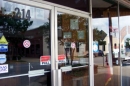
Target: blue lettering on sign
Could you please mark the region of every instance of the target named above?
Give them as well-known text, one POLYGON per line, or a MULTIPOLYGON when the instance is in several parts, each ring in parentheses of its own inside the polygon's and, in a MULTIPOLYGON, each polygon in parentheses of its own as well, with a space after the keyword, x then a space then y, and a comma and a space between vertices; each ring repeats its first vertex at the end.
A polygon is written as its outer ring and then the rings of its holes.
POLYGON ((2 44, 0 46, 0 52, 8 52, 8 45, 2 44))
POLYGON ((6 55, 4 54, 0 54, 0 64, 2 64, 6 62, 6 55))
POLYGON ((0 60, 5 60, 5 58, 0 58, 0 60))
POLYGON ((5 71, 7 71, 7 66, 0 66, 0 72, 5 71))

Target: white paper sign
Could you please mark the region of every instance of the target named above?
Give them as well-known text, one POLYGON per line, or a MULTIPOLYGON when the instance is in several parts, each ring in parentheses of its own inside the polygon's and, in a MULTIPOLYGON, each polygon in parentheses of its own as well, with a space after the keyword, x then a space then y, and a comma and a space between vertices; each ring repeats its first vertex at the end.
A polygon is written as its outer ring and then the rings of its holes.
POLYGON ((4 65, 0 65, 0 74, 3 73, 8 73, 8 64, 2 64, 4 65))
POLYGON ((0 64, 2 64, 6 62, 7 61, 6 56, 5 54, 0 54, 0 64))
POLYGON ((75 29, 79 29, 79 24, 78 19, 70 19, 70 29, 74 30, 75 29))

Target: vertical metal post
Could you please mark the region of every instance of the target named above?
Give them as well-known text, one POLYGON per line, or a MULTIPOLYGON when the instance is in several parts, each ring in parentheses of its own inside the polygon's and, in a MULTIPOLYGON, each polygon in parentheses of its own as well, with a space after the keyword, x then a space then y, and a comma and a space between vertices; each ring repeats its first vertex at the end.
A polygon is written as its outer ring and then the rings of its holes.
MULTIPOLYGON (((30 70, 30 63, 28 63, 29 65, 29 72, 30 70)), ((29 78, 29 86, 30 86, 30 76, 29 78)))
POLYGON ((103 68, 104 66, 104 55, 103 57, 103 68))
POLYGON ((55 26, 54 31, 54 45, 52 45, 56 47, 54 49, 55 55, 54 53, 55 60, 54 58, 55 64, 54 63, 55 67, 55 72, 56 70, 55 75, 55 86, 61 86, 61 85, 62 77, 61 79, 62 76, 60 72, 62 71, 58 70, 58 37, 57 39, 58 35, 58 34, 57 30, 58 32, 57 25, 57 21, 58 23, 57 18, 57 14, 58 10, 57 12, 57 7, 54 7, 54 28, 55 26))
POLYGON ((93 35, 92 22, 92 0, 89 0, 90 8, 90 12, 89 25, 89 80, 90 86, 94 86, 94 64, 93 61, 94 63, 93 58, 93 35))
POLYGON ((120 37, 121 39, 120 34, 120 18, 119 20, 120 16, 120 9, 119 5, 120 7, 119 3, 120 4, 118 0, 118 24, 119 36, 119 53, 120 65, 120 86, 122 86, 122 64, 121 55, 120 48, 121 50, 121 45, 120 44, 121 42, 120 37))
POLYGON ((58 37, 57 39, 58 35, 58 34, 57 30, 58 32, 57 25, 57 21, 58 23, 57 19, 58 17, 57 16, 58 10, 57 12, 57 7, 54 7, 54 19, 55 25, 54 23, 55 27, 55 28, 54 32, 55 34, 54 38, 55 36, 54 40, 55 38, 54 42, 55 40, 54 44, 56 44, 52 46, 55 46, 55 82, 56 86, 62 86, 62 70, 60 69, 58 69, 58 37))
POLYGON ((54 86, 58 86, 56 85, 56 81, 55 68, 56 68, 55 61, 55 57, 56 59, 55 54, 55 47, 56 49, 55 44, 55 33, 54 35, 55 29, 55 23, 54 25, 55 17, 55 13, 54 9, 55 11, 54 7, 53 7, 50 14, 51 14, 51 24, 50 22, 51 26, 50 24, 51 29, 50 27, 51 31, 51 82, 49 83, 53 83, 50 85, 54 86))
MULTIPOLYGON (((55 13, 54 11, 55 18, 55 22, 54 20, 55 24, 55 32, 54 30, 55 36, 55 64, 56 68, 54 69, 58 70, 58 37, 57 39, 58 35, 58 34, 57 30, 58 32, 57 25, 57 21, 58 23, 57 18, 57 7, 54 7, 55 13)), ((54 45, 53 44, 53 46, 54 46, 54 45)))
POLYGON ((52 82, 51 86, 57 86, 56 75, 57 77, 56 72, 56 70, 52 70, 51 73, 52 71, 51 75, 52 73, 51 77, 52 77, 51 81, 52 79, 51 83, 52 82))
POLYGON ((62 70, 60 69, 58 70, 57 71, 58 75, 57 73, 58 78, 57 76, 57 82, 58 80, 57 86, 62 86, 62 70))

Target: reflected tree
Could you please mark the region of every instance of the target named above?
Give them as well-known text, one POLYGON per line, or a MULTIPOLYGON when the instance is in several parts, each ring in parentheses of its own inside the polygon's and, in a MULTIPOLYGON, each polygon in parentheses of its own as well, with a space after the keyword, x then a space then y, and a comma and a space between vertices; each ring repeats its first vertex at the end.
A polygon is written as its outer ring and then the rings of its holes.
POLYGON ((16 18, 16 13, 14 12, 8 14, 4 14, 4 12, 2 12, 7 10, 5 10, 2 8, 1 7, 2 10, 0 10, 0 33, 3 33, 4 37, 5 36, 9 43, 10 44, 15 48, 16 52, 13 52, 16 53, 17 51, 17 55, 18 53, 17 49, 18 51, 18 44, 23 41, 25 37, 24 38, 24 33, 27 31, 28 27, 32 25, 33 21, 31 21, 27 19, 21 19, 19 14, 18 18, 17 16, 16 18))
POLYGON ((101 31, 97 29, 99 28, 94 28, 93 31, 93 38, 94 42, 96 40, 98 40, 96 41, 101 40, 101 31))
POLYGON ((106 45, 106 41, 103 41, 107 34, 103 31, 98 29, 99 28, 94 28, 93 31, 93 41, 98 41, 99 45, 106 45))
POLYGON ((125 46, 126 48, 130 48, 130 38, 127 38, 125 42, 125 46))
POLYGON ((41 26, 36 29, 39 29, 45 38, 46 43, 49 44, 50 42, 50 23, 49 22, 45 22, 47 23, 43 23, 45 24, 41 26))
POLYGON ((40 32, 40 33, 43 37, 45 42, 46 42, 48 50, 49 50, 49 55, 51 55, 51 41, 50 43, 51 39, 50 36, 51 38, 50 29, 50 23, 49 22, 45 22, 47 23, 43 23, 45 24, 37 28, 40 32))
MULTIPOLYGON (((71 61, 72 62, 70 62, 72 66, 73 61, 75 56, 74 57, 74 53, 76 50, 75 48, 71 48, 71 43, 73 43, 77 44, 82 42, 82 43, 87 45, 88 41, 87 43, 88 35, 87 36, 88 31, 88 26, 87 24, 88 22, 86 18, 80 17, 74 15, 64 14, 60 14, 59 12, 58 17, 58 28, 59 32, 61 32, 62 35, 61 36, 58 36, 58 40, 60 43, 60 45, 64 46, 65 54, 66 54, 66 58, 69 64, 69 57, 71 61), (78 36, 78 31, 83 31, 84 35, 83 33, 84 37, 83 35, 84 38, 83 39, 79 39, 78 36), (71 37, 70 38, 66 38, 64 37, 64 33, 65 33, 67 32, 71 33, 71 37), (70 24, 74 24, 72 23, 77 22, 78 25, 74 25, 74 28, 72 29, 70 24), (67 40, 68 44, 70 43, 70 45, 67 49, 65 46, 67 40), (70 57, 67 56, 68 50, 69 50, 70 57), (71 20, 73 21, 75 22, 71 22, 71 20)), ((76 45, 76 48, 79 48, 79 46, 77 47, 76 45)), ((59 33, 58 33, 58 35, 61 34, 59 33)))

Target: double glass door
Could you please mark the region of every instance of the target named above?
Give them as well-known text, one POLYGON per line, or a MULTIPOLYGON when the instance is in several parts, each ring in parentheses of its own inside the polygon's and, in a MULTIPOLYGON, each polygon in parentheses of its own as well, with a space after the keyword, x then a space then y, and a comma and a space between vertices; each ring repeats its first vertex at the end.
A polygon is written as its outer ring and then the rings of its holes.
POLYGON ((21 1, 13 0, 13 2, 6 1, 0 0, 0 39, 0 80, 1 86, 56 86, 56 82, 63 83, 58 86, 89 86, 89 60, 90 62, 89 55, 89 41, 89 17, 86 13, 78 11, 73 11, 73 9, 66 10, 61 8, 48 5, 36 2, 30 1, 21 1), (57 76, 56 73, 51 73, 56 70, 62 70, 61 73, 62 75, 61 80, 56 80, 57 76))

